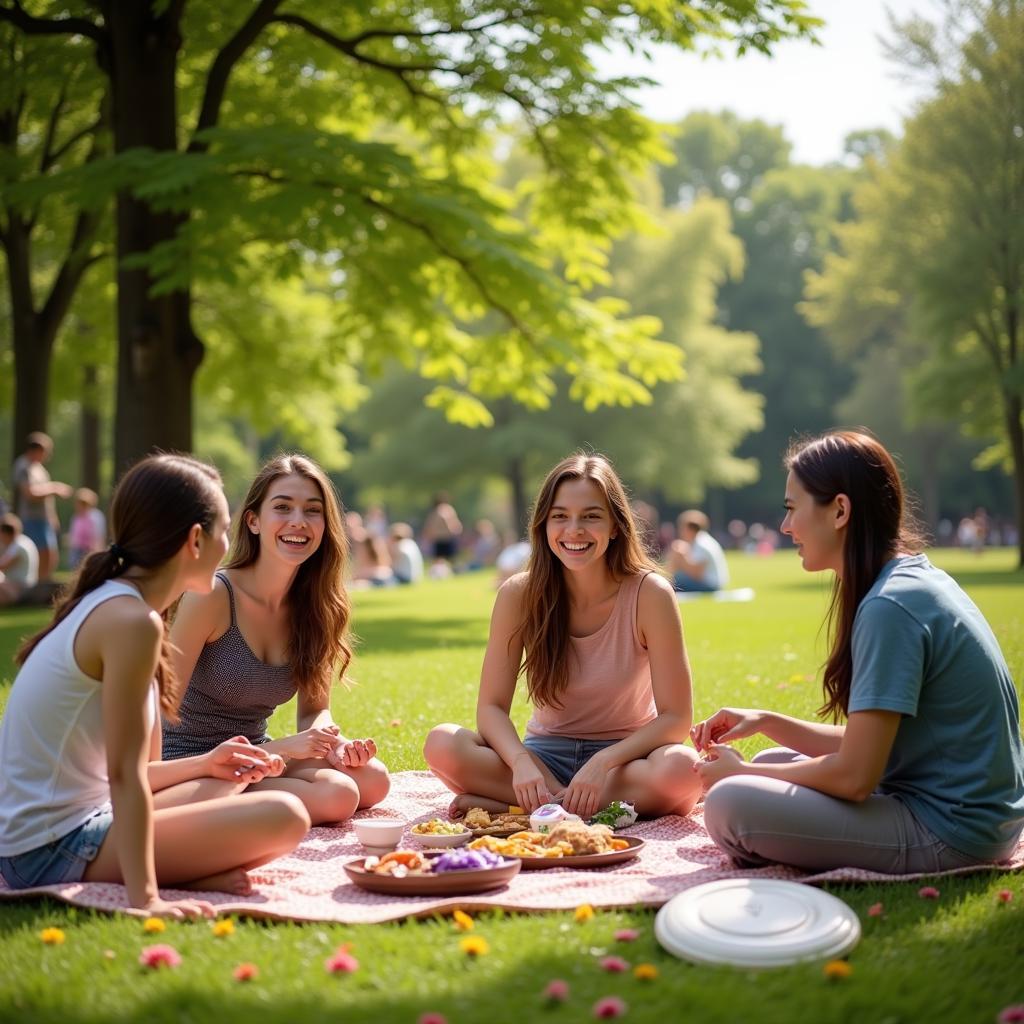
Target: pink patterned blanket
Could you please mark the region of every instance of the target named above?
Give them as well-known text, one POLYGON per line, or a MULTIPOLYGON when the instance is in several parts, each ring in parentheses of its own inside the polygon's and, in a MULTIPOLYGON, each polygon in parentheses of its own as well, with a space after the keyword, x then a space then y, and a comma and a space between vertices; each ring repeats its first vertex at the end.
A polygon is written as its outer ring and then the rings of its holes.
MULTIPOLYGON (((736 870, 708 837, 699 808, 689 819, 672 816, 638 823, 626 831, 647 841, 644 849, 635 860, 604 869, 522 871, 502 891, 465 897, 397 897, 371 894, 351 884, 340 865, 363 854, 351 826, 313 829, 294 852, 252 872, 255 892, 244 898, 217 893, 203 894, 220 912, 279 919, 335 921, 348 924, 371 923, 448 912, 458 907, 469 909, 504 908, 521 911, 566 910, 586 903, 598 907, 660 906, 677 893, 695 885, 727 877, 770 877, 813 883, 838 882, 902 881, 921 876, 892 876, 855 869, 842 869, 814 875, 779 866, 750 870, 736 870)), ((392 792, 382 806, 365 813, 365 817, 396 817, 414 823, 443 813, 451 796, 430 773, 413 771, 394 774, 392 792)), ((12 892, 0 881, 0 900, 45 894, 75 905, 110 911, 126 910, 125 890, 119 884, 73 883, 12 892)), ((1010 861, 987 871, 1024 868, 1024 842, 1010 861)))

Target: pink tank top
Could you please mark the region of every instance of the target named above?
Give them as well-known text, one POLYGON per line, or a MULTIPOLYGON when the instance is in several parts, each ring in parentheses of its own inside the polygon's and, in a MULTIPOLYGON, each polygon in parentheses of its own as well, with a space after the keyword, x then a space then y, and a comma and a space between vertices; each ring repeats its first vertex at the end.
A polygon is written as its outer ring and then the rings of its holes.
POLYGON ((586 637, 571 637, 569 679, 567 687, 561 698, 562 707, 536 707, 526 729, 528 735, 553 735, 584 739, 622 739, 657 717, 647 648, 641 643, 637 628, 638 593, 645 573, 625 579, 620 586, 611 615, 598 631, 586 637))

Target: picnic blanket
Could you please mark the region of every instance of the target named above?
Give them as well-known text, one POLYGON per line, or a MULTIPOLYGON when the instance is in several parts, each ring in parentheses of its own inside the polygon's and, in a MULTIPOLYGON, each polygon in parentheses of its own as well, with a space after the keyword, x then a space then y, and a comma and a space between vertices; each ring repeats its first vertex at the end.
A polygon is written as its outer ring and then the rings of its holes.
MULTIPOLYGON (((921 876, 893 876, 849 868, 811 875, 783 865, 738 871, 710 839, 699 808, 689 817, 668 816, 637 823, 624 832, 644 838, 646 845, 637 858, 613 867, 582 870, 561 868, 521 871, 505 889, 485 894, 446 898, 384 896, 367 892, 351 884, 341 865, 364 854, 351 826, 314 828, 292 853, 251 872, 255 891, 244 898, 220 893, 203 894, 220 913, 305 921, 333 921, 350 924, 373 923, 465 909, 503 908, 520 911, 567 910, 586 903, 598 907, 660 906, 680 892, 695 885, 724 878, 751 877, 786 879, 809 883, 903 881, 921 876)), ((444 814, 452 796, 428 771, 395 773, 391 792, 383 805, 363 813, 359 817, 395 817, 413 823, 444 814)), ((120 884, 74 883, 11 891, 0 881, 0 900, 44 894, 78 906, 114 911, 127 909, 125 890, 120 884)), ((1024 841, 1011 860, 998 866, 958 869, 954 874, 982 870, 1010 870, 1024 867, 1024 841)), ((168 897, 187 895, 172 889, 161 890, 168 897)))

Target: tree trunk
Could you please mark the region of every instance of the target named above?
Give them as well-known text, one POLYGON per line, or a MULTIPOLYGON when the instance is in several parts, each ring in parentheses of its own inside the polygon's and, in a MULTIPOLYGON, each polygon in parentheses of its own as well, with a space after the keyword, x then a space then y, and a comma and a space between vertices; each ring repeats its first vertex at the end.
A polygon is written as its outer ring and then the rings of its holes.
POLYGON ((1015 503, 1015 518, 1018 536, 1018 569, 1024 569, 1024 427, 1022 401, 1019 395, 1011 394, 1005 396, 1007 427, 1007 434, 1010 444, 1013 468, 1015 503))
POLYGON ((15 392, 11 461, 23 451, 27 435, 33 431, 46 431, 48 423, 49 375, 55 335, 41 324, 33 305, 33 293, 31 285, 29 228, 13 216, 5 239, 8 261, 8 279, 12 315, 15 392))
POLYGON ((923 430, 920 435, 919 453, 921 477, 920 508, 924 523, 933 538, 937 536, 940 515, 939 504, 939 475, 938 460, 944 439, 941 435, 929 430, 923 430))
POLYGON ((80 479, 83 486, 94 490, 97 494, 101 494, 100 477, 100 428, 98 371, 94 364, 86 363, 82 368, 82 390, 80 408, 80 479))
POLYGON ((523 470, 522 460, 518 458, 509 459, 507 470, 507 477, 511 489, 513 520, 513 527, 518 539, 530 535, 527 520, 527 500, 523 470))
MULTIPOLYGON (((191 292, 183 290, 155 297, 150 294, 154 282, 146 270, 124 267, 124 260, 172 240, 187 220, 187 214, 157 212, 127 192, 121 192, 116 203, 118 363, 115 438, 115 473, 155 448, 188 451, 192 445, 192 385, 204 348, 191 327, 191 292)), ((106 4, 106 16, 110 32, 114 146, 117 153, 137 147, 169 152, 177 149, 176 66, 181 42, 175 6, 148 2, 106 4), (160 5, 168 9, 157 18, 152 10, 160 5)))

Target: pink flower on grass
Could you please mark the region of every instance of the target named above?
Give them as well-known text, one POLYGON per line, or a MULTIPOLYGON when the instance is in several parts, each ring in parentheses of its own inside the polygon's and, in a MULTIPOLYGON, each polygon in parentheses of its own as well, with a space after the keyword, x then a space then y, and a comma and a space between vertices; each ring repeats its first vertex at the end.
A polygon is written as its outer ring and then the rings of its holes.
POLYGON ((554 979, 548 983, 543 992, 543 996, 548 1002, 557 1003, 565 1002, 569 996, 569 986, 563 979, 554 979))
POLYGON ((621 958, 616 956, 608 956, 600 959, 600 965, 603 970, 610 973, 625 973, 629 968, 629 964, 621 958))
POLYGON ((881 901, 873 904, 868 909, 866 914, 870 917, 881 917, 884 913, 884 907, 881 901))
POLYGON ((244 962, 237 965, 233 972, 233 976, 236 981, 243 982, 247 982, 255 979, 258 975, 259 971, 255 964, 248 962, 244 962))
POLYGON ((1011 902, 1013 898, 1013 892, 1007 889, 1004 889, 997 892, 996 898, 999 903, 1005 904, 1011 902))
POLYGON ((1024 1020, 1024 1004, 1016 1004, 1005 1007, 999 1014, 997 1018, 998 1024, 1021 1024, 1024 1020))
POLYGON ((638 930, 630 928, 618 929, 614 934, 615 941, 622 942, 631 942, 636 940, 640 934, 638 930))
POLYGON ((158 969, 162 967, 175 968, 181 964, 182 960, 181 956, 175 948, 166 944, 158 944, 142 948, 139 959, 140 964, 151 969, 158 969))
POLYGON ((627 1004, 620 998, 615 996, 609 996, 601 999, 596 1002, 592 1009, 592 1013, 595 1018, 602 1019, 607 1019, 621 1017, 627 1012, 628 1008, 627 1004))
POLYGON ((428 1012, 421 1015, 418 1019, 417 1024, 447 1024, 447 1020, 442 1014, 435 1012, 428 1012))
POLYGON ((930 886, 924 886, 918 890, 919 897, 923 899, 936 900, 940 898, 940 892, 937 888, 930 886))
POLYGON ((328 973, 338 973, 351 974, 358 970, 359 966, 358 960, 348 952, 347 947, 341 947, 333 954, 325 960, 325 968, 328 973))

